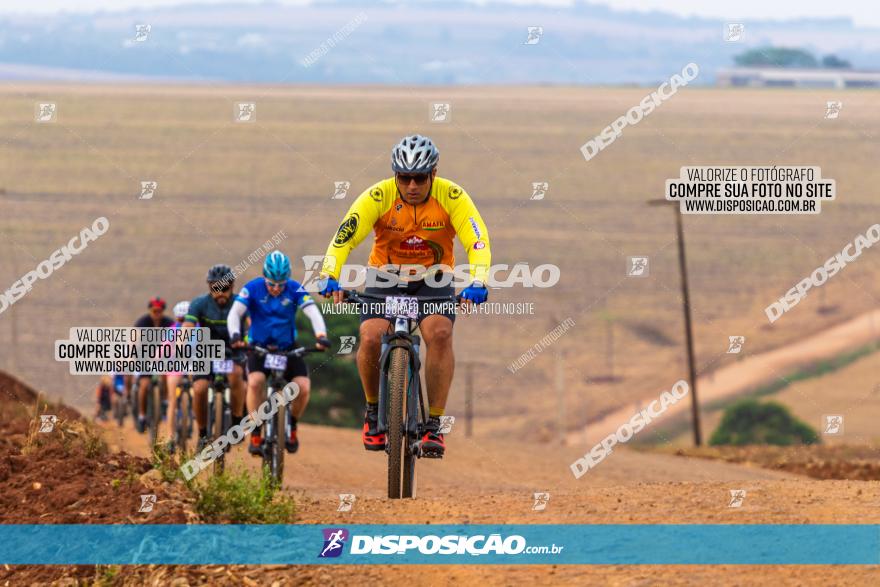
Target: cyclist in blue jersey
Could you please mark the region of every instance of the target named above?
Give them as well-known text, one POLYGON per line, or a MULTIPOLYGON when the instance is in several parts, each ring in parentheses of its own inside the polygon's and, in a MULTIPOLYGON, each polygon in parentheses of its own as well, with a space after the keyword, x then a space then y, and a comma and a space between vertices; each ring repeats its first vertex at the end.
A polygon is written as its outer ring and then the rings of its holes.
MULTIPOLYGON (((251 321, 248 337, 251 344, 287 352, 296 347, 296 330, 295 321, 297 312, 300 308, 309 319, 319 348, 329 348, 330 344, 321 312, 311 297, 299 283, 289 278, 291 273, 289 258, 279 251, 272 251, 266 258, 263 269, 263 276, 248 282, 239 292, 228 315, 228 330, 233 348, 246 346, 241 339, 241 319, 247 312, 251 321)), ((290 434, 285 443, 286 450, 291 453, 298 451, 297 421, 302 415, 309 401, 310 385, 307 366, 302 357, 289 357, 284 375, 285 380, 294 382, 300 390, 295 400, 289 404, 291 420, 290 434)), ((264 365, 265 358, 252 353, 248 359, 248 375, 247 406, 249 414, 255 412, 264 399, 267 371, 264 365)), ((262 427, 256 427, 252 433, 249 452, 254 455, 262 455, 262 427)))

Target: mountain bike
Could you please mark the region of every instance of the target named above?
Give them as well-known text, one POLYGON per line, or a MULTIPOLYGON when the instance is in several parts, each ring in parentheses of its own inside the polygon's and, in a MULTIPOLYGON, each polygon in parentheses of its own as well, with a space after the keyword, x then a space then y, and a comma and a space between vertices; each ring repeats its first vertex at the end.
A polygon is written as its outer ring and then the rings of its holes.
POLYGON ((119 427, 123 427, 125 418, 129 410, 129 404, 130 402, 128 398, 129 393, 126 391, 123 384, 122 388, 115 386, 113 396, 113 415, 119 427))
POLYGON ((164 376, 152 373, 149 387, 147 391, 146 404, 146 418, 149 431, 149 442, 151 446, 155 445, 158 440, 159 428, 164 412, 164 407, 162 399, 162 389, 164 385, 164 376))
MULTIPOLYGON (((228 376, 234 369, 234 361, 230 359, 212 361, 212 377, 208 388, 207 436, 210 444, 228 432, 232 425, 231 402, 231 389, 228 376)), ((213 461, 215 475, 222 473, 225 468, 225 454, 230 447, 226 447, 213 461)))
MULTIPOLYGON (((278 483, 282 481, 285 450, 285 441, 289 434, 292 424, 290 412, 290 403, 284 406, 280 406, 274 415, 264 423, 262 447, 263 465, 278 483)), ((300 357, 307 353, 318 352, 323 352, 324 349, 300 347, 287 351, 281 351, 256 345, 244 347, 246 351, 264 358, 264 366, 269 372, 266 383, 266 397, 270 398, 274 392, 282 393, 283 388, 288 384, 284 376, 288 358, 300 357)))
POLYGON ((177 402, 175 413, 175 445, 181 454, 186 454, 188 442, 192 435, 193 424, 192 395, 191 391, 192 383, 189 375, 183 374, 179 384, 176 389, 174 401, 177 402))
POLYGON ((460 296, 447 296, 419 297, 400 295, 379 295, 343 289, 345 301, 359 304, 384 302, 386 318, 394 322, 388 333, 383 335, 379 363, 380 374, 378 431, 386 433, 386 452, 388 456, 388 498, 415 498, 416 490, 415 463, 422 455, 421 446, 427 420, 427 403, 423 394, 420 374, 421 364, 419 356, 420 337, 413 334, 417 326, 419 302, 460 304, 460 296))

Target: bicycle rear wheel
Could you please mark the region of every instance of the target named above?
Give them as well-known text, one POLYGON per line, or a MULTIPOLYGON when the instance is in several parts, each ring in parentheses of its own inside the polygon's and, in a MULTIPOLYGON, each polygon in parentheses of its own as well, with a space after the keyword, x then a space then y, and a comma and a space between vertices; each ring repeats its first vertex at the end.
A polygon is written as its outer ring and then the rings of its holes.
POLYGON ((123 426, 127 404, 126 399, 122 396, 115 396, 114 411, 114 415, 118 425, 120 428, 123 426))
POLYGON ((390 356, 390 365, 387 376, 388 403, 387 434, 388 460, 388 498, 397 499, 401 497, 401 472, 404 453, 410 451, 404 446, 405 440, 404 418, 406 413, 406 398, 408 354, 407 350, 401 347, 392 349, 390 356))

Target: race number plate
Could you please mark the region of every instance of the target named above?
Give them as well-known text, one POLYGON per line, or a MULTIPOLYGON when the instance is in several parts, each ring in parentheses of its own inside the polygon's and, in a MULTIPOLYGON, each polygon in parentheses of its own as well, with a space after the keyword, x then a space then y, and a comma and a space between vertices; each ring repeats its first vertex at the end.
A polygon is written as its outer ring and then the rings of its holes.
POLYGON ((212 360, 212 371, 215 373, 228 374, 233 372, 233 360, 212 360))
POLYGON ((283 355, 267 354, 265 358, 265 366, 267 369, 278 370, 284 370, 287 365, 287 357, 283 355))
POLYGON ((417 298, 413 297, 397 296, 387 296, 385 299, 385 316, 388 318, 395 318, 402 317, 417 321, 419 307, 417 298))

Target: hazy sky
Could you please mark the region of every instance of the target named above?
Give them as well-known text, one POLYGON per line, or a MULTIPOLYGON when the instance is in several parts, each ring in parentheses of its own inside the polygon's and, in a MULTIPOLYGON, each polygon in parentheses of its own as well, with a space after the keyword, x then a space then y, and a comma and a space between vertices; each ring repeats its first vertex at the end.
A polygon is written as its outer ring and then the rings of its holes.
MULTIPOLYGON (((594 0, 594 3, 603 4, 620 9, 628 9, 644 11, 657 10, 683 15, 695 15, 730 20, 746 20, 750 18, 773 19, 784 19, 810 17, 849 17, 859 26, 880 26, 880 3, 875 0, 836 0, 832 2, 815 0, 735 0, 731 1, 695 0, 594 0)), ((0 0, 0 13, 51 13, 65 11, 88 12, 98 10, 125 10, 139 7, 146 8, 181 4, 181 0, 32 0, 25 2, 19 0, 0 0)), ((532 4, 543 3, 555 5, 567 5, 567 0, 500 0, 520 4, 532 4)), ((186 0, 185 3, 213 4, 219 0, 186 0)), ((279 0, 285 4, 304 4, 308 0, 279 0)), ((235 0, 235 4, 260 3, 262 0, 235 0)))

